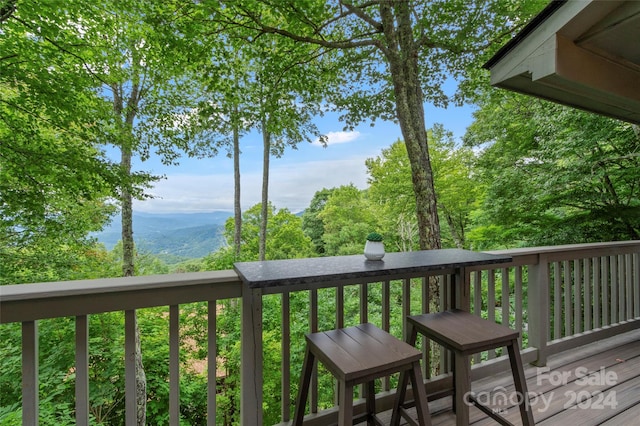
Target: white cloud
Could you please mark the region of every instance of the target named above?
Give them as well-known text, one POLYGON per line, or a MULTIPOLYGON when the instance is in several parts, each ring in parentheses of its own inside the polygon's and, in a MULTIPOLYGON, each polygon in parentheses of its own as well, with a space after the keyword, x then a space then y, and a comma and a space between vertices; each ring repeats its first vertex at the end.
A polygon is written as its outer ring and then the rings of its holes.
MULTIPOLYGON (((326 135, 327 139, 326 141, 327 145, 333 145, 337 144, 348 143, 360 138, 361 134, 359 131, 340 131, 336 132, 328 132, 326 135)), ((319 146, 323 146, 317 139, 313 144, 319 146)))
MULTIPOLYGON (((323 188, 329 188, 352 184, 359 188, 365 188, 367 177, 364 157, 359 156, 340 160, 311 161, 273 167, 270 174, 269 198, 276 208, 287 208, 295 213, 305 209, 309 204, 314 194, 323 188)), ((157 198, 136 202, 134 207, 135 211, 154 213, 210 211, 217 210, 233 211, 233 178, 232 174, 182 175, 168 175, 166 179, 158 182, 150 192, 157 198)), ((241 173, 241 206, 244 211, 261 201, 262 178, 261 171, 241 173)))

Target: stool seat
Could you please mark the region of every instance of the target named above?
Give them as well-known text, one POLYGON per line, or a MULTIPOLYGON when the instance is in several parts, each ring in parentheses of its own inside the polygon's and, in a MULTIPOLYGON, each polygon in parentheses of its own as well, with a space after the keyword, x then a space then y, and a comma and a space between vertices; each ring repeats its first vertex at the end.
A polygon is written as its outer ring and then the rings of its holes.
POLYGON ((339 380, 366 382, 371 376, 380 377, 387 371, 398 372, 400 367, 420 360, 421 352, 414 347, 394 337, 369 323, 352 327, 310 334, 306 335, 307 344, 329 371, 339 380))
POLYGON ((475 353, 494 348, 505 346, 519 337, 519 333, 512 329, 461 310, 455 309, 448 311, 411 316, 406 319, 414 326, 418 327, 419 331, 428 333, 428 337, 432 338, 450 349, 466 354, 475 353))
MULTIPOLYGON (((374 379, 398 372, 409 374, 418 401, 417 408, 420 425, 430 425, 426 394, 420 366, 421 352, 413 346, 396 338, 388 333, 371 324, 366 323, 357 326, 309 334, 305 335, 307 346, 293 425, 302 425, 311 374, 316 357, 339 382, 339 426, 353 425, 354 421, 367 420, 368 424, 374 424, 374 418, 380 424, 375 415, 375 394, 374 379), (353 419, 353 386, 362 383, 367 383, 366 412, 362 419, 353 419)), ((394 415, 401 409, 397 403, 394 407, 394 415)), ((400 415, 407 415, 402 408, 400 415)))
MULTIPOLYGON (((406 317, 409 328, 408 343, 415 345, 418 332, 453 352, 453 409, 456 414, 456 426, 469 426, 469 405, 473 404, 485 413, 503 425, 511 424, 493 410, 481 404, 472 394, 471 385, 470 355, 487 350, 502 347, 507 348, 512 373, 523 425, 530 426, 535 424, 529 402, 525 376, 518 346, 519 333, 505 326, 486 320, 462 310, 455 309, 447 311, 406 317)), ((409 406, 404 401, 404 391, 398 390, 401 407, 409 406)), ((406 386, 407 378, 401 375, 399 389, 406 386)))

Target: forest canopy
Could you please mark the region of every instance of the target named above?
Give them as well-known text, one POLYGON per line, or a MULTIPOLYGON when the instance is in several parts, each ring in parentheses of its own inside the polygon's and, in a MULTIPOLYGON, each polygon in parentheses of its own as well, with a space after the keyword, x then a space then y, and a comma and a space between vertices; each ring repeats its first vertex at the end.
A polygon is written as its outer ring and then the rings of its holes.
MULTIPOLYGON (((102 278, 231 269, 237 261, 360 254, 368 233, 382 233, 387 252, 458 247, 479 250, 640 239, 640 128, 630 124, 490 87, 481 64, 545 5, 546 1, 497 0, 485 1, 442 0, 422 2, 292 0, 226 1, 58 1, 0 0, 0 285, 102 278), (234 161, 234 214, 224 225, 224 246, 203 257, 170 264, 134 245, 132 220, 133 200, 148 197, 148 191, 162 176, 132 169, 132 161, 156 158, 170 166, 184 157, 205 158, 223 153, 234 161), (313 120, 327 111, 338 113, 345 128, 386 119, 399 125, 403 137, 365 161, 368 179, 366 189, 347 183, 318 191, 303 212, 272 204, 268 193, 270 158, 287 159, 287 149, 312 141, 327 142, 313 120), (243 137, 252 130, 262 135, 263 174, 262 202, 251 206, 240 206, 240 178, 243 137), (424 104, 443 106, 465 102, 475 105, 474 120, 460 139, 439 123, 427 128, 424 104), (109 251, 93 237, 116 213, 122 216, 122 240, 109 251), (442 85, 448 78, 460 83, 455 94, 446 94, 442 85), (118 150, 119 160, 108 157, 107 148, 118 150)), ((117 312, 91 316, 91 420, 97 424, 123 424, 124 414, 123 340, 124 314, 117 312)), ((44 424, 73 424, 73 319, 43 320, 40 330, 41 418, 44 424)), ((137 322, 143 333, 141 352, 146 370, 146 421, 150 424, 168 423, 167 308, 141 309, 137 322)), ((180 313, 183 341, 182 422, 197 425, 206 423, 206 376, 197 368, 206 358, 206 303, 187 305, 180 313)), ((221 365, 218 424, 237 424, 239 407, 239 307, 237 301, 220 302, 218 359, 221 365)), ((14 425, 20 417, 20 323, 0 326, 0 425, 14 425)), ((265 300, 265 336, 276 354, 278 301, 265 300)), ((264 385, 269 390, 279 386, 278 358, 270 355, 264 385)), ((278 422, 278 400, 266 400, 265 421, 278 422)), ((291 307, 302 312, 305 301, 294 295, 291 307)), ((301 335, 309 326, 302 320, 293 331, 301 335)), ((358 311, 354 297, 347 309, 358 311)))

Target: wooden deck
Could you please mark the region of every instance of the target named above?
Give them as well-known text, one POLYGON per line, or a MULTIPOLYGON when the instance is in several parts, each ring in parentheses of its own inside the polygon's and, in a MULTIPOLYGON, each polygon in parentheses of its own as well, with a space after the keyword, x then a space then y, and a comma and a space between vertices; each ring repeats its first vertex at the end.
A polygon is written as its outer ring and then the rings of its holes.
MULTIPOLYGON (((548 370, 526 365, 525 370, 536 425, 586 426, 591 425, 621 426, 640 424, 640 329, 590 345, 572 350, 550 357, 547 366, 548 370)), ((521 425, 520 413, 513 403, 516 399, 511 377, 508 373, 473 382, 472 389, 481 401, 488 401, 493 409, 499 411, 509 421, 516 425, 521 425)), ((451 410, 451 397, 446 397, 429 403, 433 426, 455 426, 455 416, 451 410)), ((475 407, 470 407, 470 424, 475 426, 494 425, 498 424, 475 407)))

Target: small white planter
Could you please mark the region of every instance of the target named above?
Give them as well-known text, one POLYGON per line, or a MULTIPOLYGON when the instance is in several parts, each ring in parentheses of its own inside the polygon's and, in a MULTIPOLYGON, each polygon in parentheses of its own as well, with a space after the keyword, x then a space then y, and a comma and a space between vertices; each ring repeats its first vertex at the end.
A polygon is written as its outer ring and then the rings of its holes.
POLYGON ((367 240, 365 245, 364 252, 365 257, 369 260, 380 260, 384 257, 385 253, 384 246, 383 242, 379 241, 371 241, 367 240))

